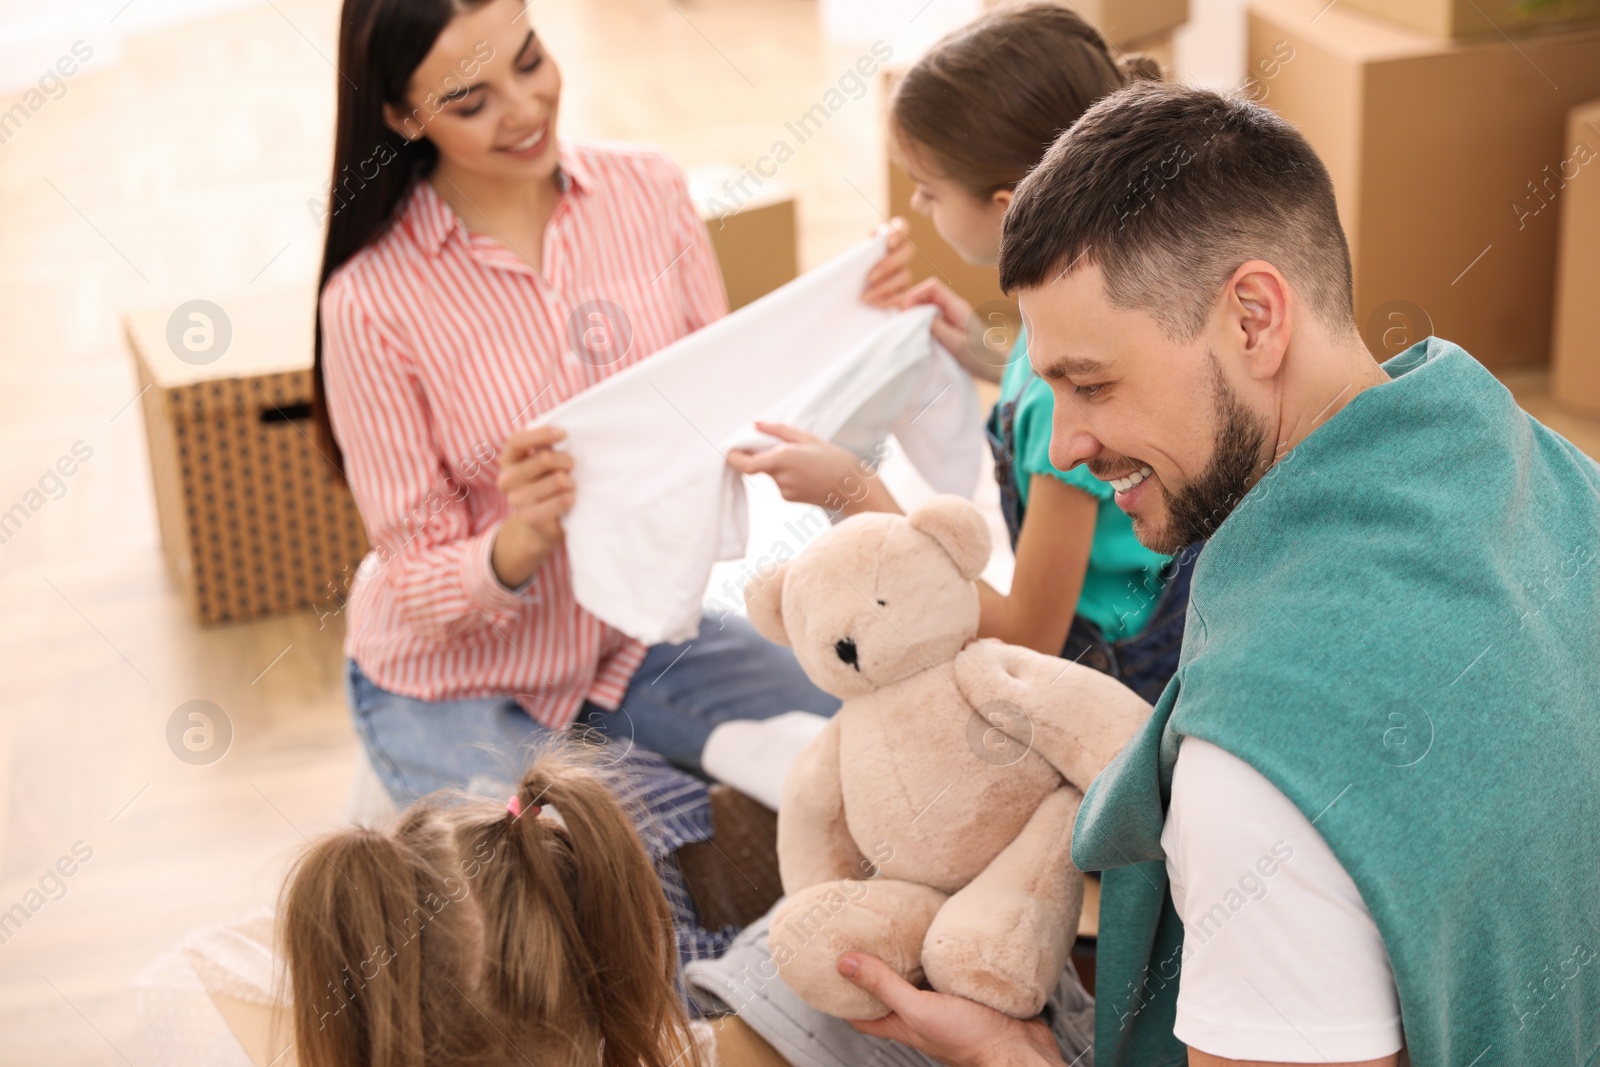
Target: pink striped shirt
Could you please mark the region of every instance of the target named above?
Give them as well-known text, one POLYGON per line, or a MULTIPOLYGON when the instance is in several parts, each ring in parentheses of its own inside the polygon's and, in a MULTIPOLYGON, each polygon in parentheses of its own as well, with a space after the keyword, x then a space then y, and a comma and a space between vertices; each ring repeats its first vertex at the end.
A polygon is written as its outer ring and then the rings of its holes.
POLYGON ((510 694, 542 725, 557 729, 570 723, 585 700, 615 709, 644 654, 643 646, 593 617, 574 601, 565 547, 558 549, 520 591, 502 586, 489 564, 493 536, 510 509, 495 484, 498 454, 508 434, 562 401, 725 314, 725 291, 707 234, 679 169, 652 148, 560 142, 563 194, 544 234, 542 276, 496 237, 472 233, 426 181, 417 183, 389 231, 332 274, 321 296, 326 391, 333 428, 344 452, 348 477, 374 549, 362 563, 349 594, 345 651, 372 681, 390 691, 430 701, 510 694))

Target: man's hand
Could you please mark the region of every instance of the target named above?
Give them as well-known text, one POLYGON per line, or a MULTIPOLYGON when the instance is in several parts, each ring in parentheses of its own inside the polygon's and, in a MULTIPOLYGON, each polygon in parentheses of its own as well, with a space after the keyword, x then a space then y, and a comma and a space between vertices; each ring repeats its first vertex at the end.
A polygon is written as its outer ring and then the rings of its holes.
POLYGON ((1019 1020, 964 998, 916 989, 877 957, 851 952, 841 957, 837 966, 844 977, 888 1007, 891 1014, 876 1020, 851 1022, 858 1032, 898 1041, 949 1067, 1061 1067, 1062 1060, 1050 1031, 1041 1019, 1019 1020))

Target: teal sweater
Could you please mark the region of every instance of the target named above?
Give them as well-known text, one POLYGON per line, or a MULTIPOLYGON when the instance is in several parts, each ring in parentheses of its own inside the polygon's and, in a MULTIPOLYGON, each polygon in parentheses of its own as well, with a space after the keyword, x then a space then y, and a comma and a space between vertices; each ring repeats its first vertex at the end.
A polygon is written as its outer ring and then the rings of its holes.
POLYGON ((1393 968, 1410 1060, 1419 1067, 1546 1067, 1600 1063, 1600 499, 1600 467, 1520 409, 1494 377, 1456 345, 1431 337, 1384 364, 1392 381, 1363 392, 1285 457, 1251 490, 1206 546, 1195 570, 1181 664, 1148 723, 1089 789, 1077 823, 1072 856, 1084 870, 1105 870, 1097 974, 1096 1061, 1102 1066, 1183 1064, 1185 1050, 1172 1034, 1183 931, 1170 900, 1159 839, 1181 739, 1201 737, 1239 756, 1275 784, 1315 825, 1354 881, 1379 929, 1393 968))

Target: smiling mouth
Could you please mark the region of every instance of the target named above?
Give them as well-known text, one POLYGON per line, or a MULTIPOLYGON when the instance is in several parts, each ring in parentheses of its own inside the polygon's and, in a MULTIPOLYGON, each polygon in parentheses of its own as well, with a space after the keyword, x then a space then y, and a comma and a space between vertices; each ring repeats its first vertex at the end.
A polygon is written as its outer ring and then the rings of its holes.
POLYGON ((522 141, 501 148, 500 150, 517 154, 525 153, 532 150, 542 144, 548 133, 549 125, 547 121, 522 141))
POLYGON ((1118 492, 1126 492, 1140 484, 1145 480, 1153 475, 1153 469, 1147 465, 1125 477, 1105 480, 1118 492))

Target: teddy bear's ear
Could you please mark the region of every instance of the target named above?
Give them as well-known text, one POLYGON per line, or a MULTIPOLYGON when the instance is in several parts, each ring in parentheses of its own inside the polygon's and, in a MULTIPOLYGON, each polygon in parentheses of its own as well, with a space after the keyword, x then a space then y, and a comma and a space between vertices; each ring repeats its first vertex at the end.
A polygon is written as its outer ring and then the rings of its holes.
POLYGON ((770 641, 782 645, 790 645, 782 615, 783 587, 788 565, 787 561, 776 564, 772 571, 755 575, 746 585, 744 591, 745 603, 749 620, 758 633, 770 641))
POLYGON ((959 496, 945 494, 936 496, 910 513, 908 519, 912 527, 930 536, 949 554, 963 578, 974 581, 987 565, 991 550, 991 536, 986 522, 975 506, 959 496))

